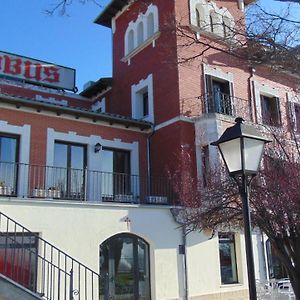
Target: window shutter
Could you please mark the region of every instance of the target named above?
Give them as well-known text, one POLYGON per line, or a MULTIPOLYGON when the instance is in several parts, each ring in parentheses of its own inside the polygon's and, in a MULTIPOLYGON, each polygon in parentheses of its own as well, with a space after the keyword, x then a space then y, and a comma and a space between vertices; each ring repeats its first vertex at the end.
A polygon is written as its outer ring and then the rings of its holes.
POLYGON ((280 104, 280 99, 278 97, 274 97, 274 100, 276 101, 276 105, 277 113, 276 111, 277 115, 278 125, 282 125, 281 115, 280 104))
POLYGON ((211 76, 206 74, 205 76, 206 84, 206 94, 211 95, 212 95, 212 78, 211 76))
POLYGON ((260 99, 261 111, 261 118, 263 124, 266 121, 267 117, 267 109, 265 100, 263 95, 260 95, 260 99))
POLYGON ((295 106, 293 102, 289 101, 288 104, 288 110, 289 122, 291 126, 291 127, 295 132, 297 129, 296 117, 295 110, 295 106))
POLYGON ((211 111, 210 108, 211 102, 212 104, 213 90, 212 77, 209 75, 205 74, 205 83, 206 89, 204 99, 205 103, 204 112, 209 113, 211 111))

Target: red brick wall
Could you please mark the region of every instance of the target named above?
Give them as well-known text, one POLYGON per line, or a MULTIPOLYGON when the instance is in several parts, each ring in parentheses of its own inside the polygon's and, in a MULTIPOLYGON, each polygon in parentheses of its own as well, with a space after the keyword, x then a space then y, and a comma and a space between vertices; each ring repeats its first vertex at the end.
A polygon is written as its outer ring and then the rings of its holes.
POLYGON ((55 131, 66 132, 72 131, 82 136, 98 135, 105 139, 111 140, 116 139, 120 139, 124 142, 131 143, 135 141, 139 143, 139 155, 140 175, 146 175, 147 167, 146 144, 146 134, 144 133, 120 129, 112 127, 83 122, 79 120, 70 120, 57 116, 46 115, 41 113, 33 113, 16 110, 0 108, 0 120, 7 121, 9 124, 21 126, 27 124, 31 126, 30 164, 46 165, 46 159, 47 129, 52 127, 55 131))
POLYGON ((174 1, 161 1, 155 0, 151 3, 157 5, 159 12, 159 24, 160 36, 156 41, 156 46, 149 45, 131 59, 130 65, 120 60, 124 57, 124 38, 126 30, 130 21, 136 21, 139 12, 145 12, 148 6, 142 1, 138 1, 130 6, 128 10, 120 15, 116 20, 116 31, 113 36, 113 63, 113 77, 114 79, 110 111, 131 116, 131 86, 138 83, 141 79, 145 79, 149 74, 153 73, 154 107, 155 123, 160 123, 179 114, 178 91, 178 79, 176 59, 176 37, 174 33, 169 30, 168 25, 174 12, 174 1))

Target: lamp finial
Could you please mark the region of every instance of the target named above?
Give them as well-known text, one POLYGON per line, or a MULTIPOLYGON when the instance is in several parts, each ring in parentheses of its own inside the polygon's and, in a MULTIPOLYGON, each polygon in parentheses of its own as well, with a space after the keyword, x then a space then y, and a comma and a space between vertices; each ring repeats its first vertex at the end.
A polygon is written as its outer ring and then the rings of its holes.
POLYGON ((235 120, 236 123, 243 123, 245 120, 241 117, 237 117, 235 120))

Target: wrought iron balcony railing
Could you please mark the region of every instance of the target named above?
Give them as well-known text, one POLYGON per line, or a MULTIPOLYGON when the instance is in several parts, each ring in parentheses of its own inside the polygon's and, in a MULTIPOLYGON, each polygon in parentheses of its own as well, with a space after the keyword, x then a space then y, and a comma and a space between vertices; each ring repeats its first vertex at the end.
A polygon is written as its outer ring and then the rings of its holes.
POLYGON ((168 179, 163 177, 146 177, 121 173, 113 173, 83 169, 76 169, 57 167, 33 165, 18 163, 0 162, 0 196, 15 196, 25 198, 31 198, 42 199, 46 198, 83 201, 106 202, 138 203, 151 204, 172 204, 174 200, 174 196, 171 185, 168 179))
POLYGON ((202 99, 202 103, 203 113, 218 113, 232 116, 236 113, 234 113, 233 101, 233 97, 230 95, 219 92, 217 92, 210 94, 206 94, 201 97, 202 99))

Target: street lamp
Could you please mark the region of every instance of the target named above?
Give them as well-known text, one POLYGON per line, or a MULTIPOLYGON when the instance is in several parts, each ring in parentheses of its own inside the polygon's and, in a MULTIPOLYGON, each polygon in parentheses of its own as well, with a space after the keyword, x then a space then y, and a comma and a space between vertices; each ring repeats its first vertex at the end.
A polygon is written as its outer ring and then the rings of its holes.
POLYGON ((251 234, 251 222, 249 206, 249 187, 252 179, 257 173, 264 150, 264 145, 270 141, 266 139, 252 126, 243 124, 243 118, 236 118, 235 120, 236 124, 234 126, 227 128, 220 139, 210 144, 218 147, 220 151, 230 176, 234 178, 238 185, 240 194, 242 199, 246 253, 248 278, 249 292, 250 300, 257 300, 256 289, 255 274, 252 243, 251 234))

